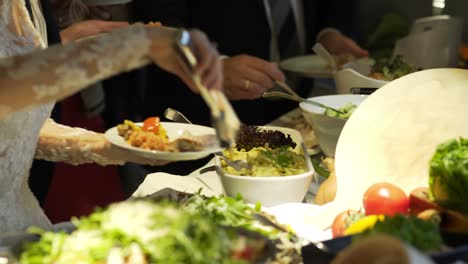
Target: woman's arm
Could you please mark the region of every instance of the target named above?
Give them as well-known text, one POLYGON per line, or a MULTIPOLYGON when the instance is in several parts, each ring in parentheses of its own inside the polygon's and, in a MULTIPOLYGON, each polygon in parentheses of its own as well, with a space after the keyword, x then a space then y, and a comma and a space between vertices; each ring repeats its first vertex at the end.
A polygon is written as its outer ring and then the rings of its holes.
POLYGON ((127 162, 132 162, 141 164, 158 165, 166 164, 167 162, 148 159, 134 154, 124 149, 116 147, 109 143, 103 134, 90 131, 80 128, 75 128, 62 125, 55 123, 52 119, 48 119, 44 124, 41 130, 36 152, 35 158, 40 159, 57 162, 65 162, 73 165, 77 165, 87 163, 96 163, 102 165, 121 165, 127 162))
POLYGON ((38 50, 28 54, 2 59, 0 61, 0 117, 4 117, 13 112, 44 103, 59 100, 76 92, 90 84, 116 73, 135 68, 142 65, 148 61, 149 50, 151 43, 143 25, 136 25, 78 43, 71 44, 63 46, 55 45, 45 50, 38 50))
MULTIPOLYGON (((0 59, 0 119, 13 112, 45 103, 62 99, 97 81, 118 73, 136 68, 145 64, 152 60, 162 68, 179 76, 196 92, 191 79, 183 69, 173 49, 175 30, 163 27, 145 27, 142 23, 125 28, 87 40, 63 46, 54 46, 44 50, 40 50, 24 55, 4 59, 0 59)), ((199 71, 205 84, 210 88, 221 89, 222 74, 217 52, 211 45, 204 34, 198 31, 191 31, 194 52, 199 60, 199 71)))

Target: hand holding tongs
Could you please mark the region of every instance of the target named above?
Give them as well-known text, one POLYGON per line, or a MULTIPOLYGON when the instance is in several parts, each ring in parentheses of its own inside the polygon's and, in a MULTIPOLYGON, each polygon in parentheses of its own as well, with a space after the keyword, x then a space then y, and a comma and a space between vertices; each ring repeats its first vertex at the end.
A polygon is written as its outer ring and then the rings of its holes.
POLYGON ((217 136, 221 146, 226 147, 231 145, 234 143, 240 128, 240 122, 230 103, 222 92, 218 90, 210 90, 204 86, 199 75, 195 71, 197 64, 197 60, 190 47, 190 34, 185 30, 179 30, 179 35, 175 44, 175 49, 182 60, 186 70, 190 74, 202 97, 210 108, 211 112, 212 124, 216 131, 217 136))

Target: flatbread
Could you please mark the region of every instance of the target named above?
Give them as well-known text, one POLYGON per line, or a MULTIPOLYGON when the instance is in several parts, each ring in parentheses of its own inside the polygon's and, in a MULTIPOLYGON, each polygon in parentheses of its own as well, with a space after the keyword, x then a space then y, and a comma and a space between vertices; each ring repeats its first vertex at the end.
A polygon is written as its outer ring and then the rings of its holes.
POLYGON ((390 182, 402 188, 407 194, 416 187, 428 186, 428 178, 429 162, 438 144, 449 139, 462 136, 468 138, 468 70, 456 69, 432 69, 414 73, 403 77, 389 83, 381 88, 370 96, 360 105, 347 122, 341 133, 336 150, 336 157, 337 195, 329 210, 314 220, 314 224, 322 228, 330 226, 337 213, 345 209, 361 209, 363 195, 369 186, 378 182, 390 182))

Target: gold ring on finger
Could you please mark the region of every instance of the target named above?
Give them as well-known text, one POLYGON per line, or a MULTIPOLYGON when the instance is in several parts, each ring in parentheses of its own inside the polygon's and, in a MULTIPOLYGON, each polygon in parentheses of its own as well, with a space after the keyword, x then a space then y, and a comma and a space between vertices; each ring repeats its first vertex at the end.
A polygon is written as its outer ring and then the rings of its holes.
POLYGON ((248 89, 249 89, 251 81, 249 80, 245 80, 245 88, 248 89))

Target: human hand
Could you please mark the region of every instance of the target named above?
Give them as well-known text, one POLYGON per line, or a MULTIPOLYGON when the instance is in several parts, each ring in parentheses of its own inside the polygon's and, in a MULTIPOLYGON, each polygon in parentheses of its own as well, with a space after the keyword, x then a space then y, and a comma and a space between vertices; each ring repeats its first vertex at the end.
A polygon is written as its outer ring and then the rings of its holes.
POLYGON ((233 100, 250 99, 255 99, 261 97, 264 92, 274 87, 276 81, 284 81, 285 77, 278 67, 277 64, 266 61, 259 58, 247 55, 240 55, 231 57, 222 60, 224 73, 224 91, 228 98, 233 100))
MULTIPOLYGON (((148 34, 152 42, 150 49, 150 56, 154 62, 156 64, 163 69, 176 75, 186 83, 192 91, 199 93, 198 89, 194 83, 191 74, 185 70, 182 60, 178 56, 174 47, 174 42, 177 32, 176 30, 165 27, 157 27, 147 26, 148 34)), ((191 48, 198 62, 195 71, 201 78, 203 85, 209 89, 213 89, 222 90, 223 74, 219 55, 216 49, 210 42, 204 33, 198 30, 190 30, 191 44, 191 48)))
POLYGON ((130 162, 142 165, 161 166, 170 163, 169 161, 159 160, 152 158, 148 158, 138 155, 133 152, 127 150, 110 144, 111 143, 105 143, 108 145, 105 147, 103 147, 100 153, 101 155, 110 160, 115 160, 125 162, 130 162))
POLYGON ((85 37, 93 36, 98 34, 112 31, 114 29, 129 26, 128 22, 119 22, 99 20, 88 20, 84 21, 75 23, 61 31, 60 34, 63 45, 85 37))
POLYGON ((352 55, 356 57, 363 57, 368 56, 368 51, 360 47, 356 42, 342 34, 338 32, 334 31, 328 31, 319 38, 317 42, 323 45, 326 50, 332 54, 337 56, 346 55, 352 55))

